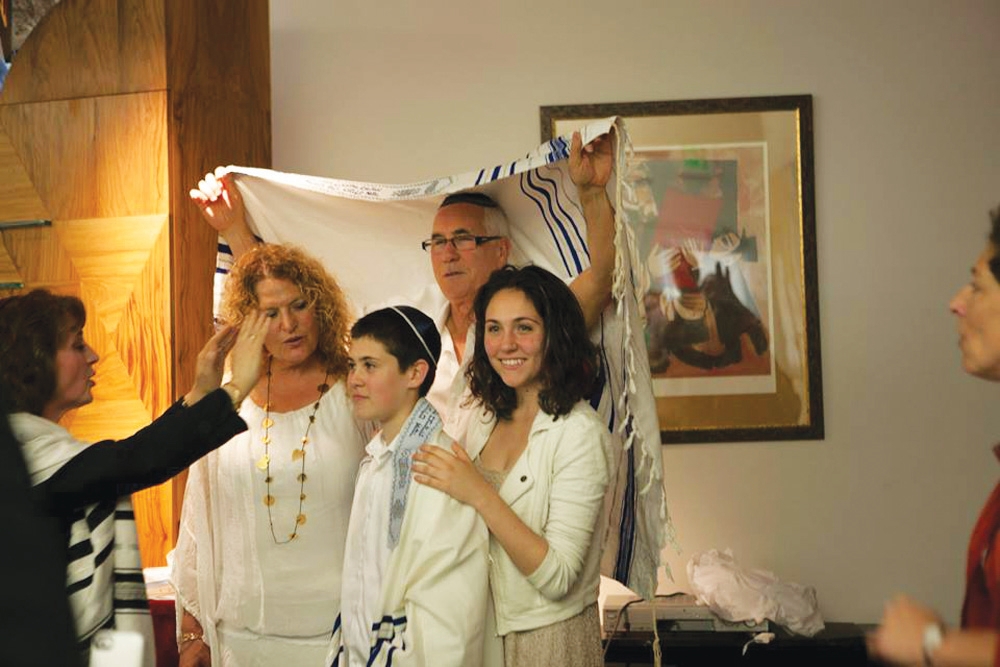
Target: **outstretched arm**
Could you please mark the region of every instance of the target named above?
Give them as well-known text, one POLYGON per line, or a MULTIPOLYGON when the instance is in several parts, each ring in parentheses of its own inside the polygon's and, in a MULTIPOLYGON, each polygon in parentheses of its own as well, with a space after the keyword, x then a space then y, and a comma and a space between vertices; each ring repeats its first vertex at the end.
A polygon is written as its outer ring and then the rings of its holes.
POLYGON ((259 243, 249 228, 242 199, 231 175, 220 175, 224 167, 217 167, 214 173, 210 172, 200 181, 197 188, 190 190, 189 195, 199 209, 206 221, 223 237, 237 259, 259 243))
POLYGON ((234 410, 233 399, 246 396, 261 373, 263 341, 266 334, 267 318, 257 312, 245 321, 233 343, 230 331, 219 332, 206 344, 198 358, 198 370, 194 388, 188 394, 186 407, 176 404, 148 426, 125 440, 100 442, 85 448, 39 486, 47 495, 53 507, 66 511, 96 501, 124 495, 164 482, 247 427, 234 410), (223 360, 229 347, 233 348, 233 380, 220 390, 223 360))
POLYGON ((583 147, 580 132, 574 132, 569 160, 569 173, 577 189, 587 227, 587 242, 591 263, 590 267, 574 279, 570 286, 582 307, 588 329, 596 325, 602 312, 610 302, 615 260, 614 237, 615 229, 613 208, 606 192, 606 186, 612 172, 614 163, 613 142, 610 134, 603 135, 583 147))
POLYGON ((935 625, 944 628, 939 617, 930 609, 905 596, 900 596, 887 603, 880 626, 868 639, 869 656, 876 661, 894 665, 920 665, 931 664, 935 667, 992 667, 997 664, 1000 643, 997 631, 990 628, 944 629, 941 643, 930 655, 924 656, 923 634, 926 626, 935 625))

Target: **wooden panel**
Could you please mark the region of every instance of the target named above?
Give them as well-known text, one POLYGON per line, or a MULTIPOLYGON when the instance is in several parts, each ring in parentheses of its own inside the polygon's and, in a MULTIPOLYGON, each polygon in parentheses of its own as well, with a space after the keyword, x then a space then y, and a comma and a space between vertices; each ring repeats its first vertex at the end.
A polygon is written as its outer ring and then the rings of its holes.
POLYGON ((12 144, 4 126, 0 121, 0 222, 40 219, 49 219, 49 215, 28 176, 23 165, 12 144))
POLYGON ((166 89, 163 2, 159 0, 62 0, 45 16, 28 37, 14 60, 0 98, 0 105, 161 90, 166 89))
MULTIPOLYGON (((268 0, 63 0, 37 28, 18 56, 0 100, 0 125, 10 138, 5 149, 0 138, 0 176, 6 163, 23 167, 17 192, 30 191, 47 215, 23 216, 55 218, 57 230, 25 230, 3 235, 4 245, 28 286, 45 285, 60 291, 78 291, 90 314, 86 334, 100 355, 94 403, 68 415, 65 423, 81 437, 104 438, 128 435, 156 415, 192 382, 196 353, 210 332, 210 309, 216 238, 187 199, 187 192, 205 171, 223 162, 267 167, 271 165, 268 0)), ((176 529, 181 495, 162 487, 134 496, 145 565, 161 565, 176 529)), ((14 188, 6 177, 0 195, 14 188)))
POLYGON ((6 128, 14 148, 43 203, 54 219, 77 219, 158 214, 168 214, 167 179, 166 93, 159 92, 0 107, 0 121, 6 128))
MULTIPOLYGON (((153 259, 151 254, 157 241, 168 232, 168 215, 135 217, 58 221, 54 224, 61 243, 71 257, 78 276, 87 286, 92 299, 89 317, 99 317, 108 332, 114 332, 128 302, 134 297, 134 290, 147 270, 166 270, 168 257, 165 253, 153 259), (154 269, 157 262, 161 262, 162 266, 154 269)), ((164 283, 159 286, 166 296, 169 286, 164 283)), ((154 313, 143 313, 143 317, 150 318, 154 313)), ((168 349, 163 349, 165 356, 169 356, 168 349)))
POLYGON ((7 288, 23 285, 23 279, 16 267, 8 252, 3 240, 2 234, 0 234, 0 287, 7 288))
POLYGON ((135 515, 141 558, 144 567, 161 567, 166 565, 166 554, 174 547, 176 531, 173 518, 174 494, 172 481, 143 490, 132 495, 133 506, 135 515))
POLYGON ((170 384, 171 371, 169 265, 169 227, 164 220, 159 233, 150 249, 148 258, 129 295, 115 334, 116 346, 144 403, 152 415, 160 415, 174 402, 170 384))
POLYGON ((10 230, 0 232, 6 247, 18 271, 23 277, 26 288, 45 287, 59 293, 68 293, 79 295, 79 279, 72 261, 60 241, 54 227, 36 227, 10 230), (72 292, 67 292, 68 286, 73 286, 72 292))
MULTIPOLYGON (((167 5, 166 21, 170 99, 170 195, 173 224, 172 290, 177 308, 174 317, 174 374, 178 395, 192 382, 195 357, 209 334, 217 235, 203 220, 186 195, 204 173, 221 164, 271 167, 271 110, 268 0, 206 3, 200 0, 175 0, 167 5)), ((174 536, 178 528, 186 473, 174 478, 174 536)))
POLYGON ((174 371, 179 392, 192 382, 195 356, 211 331, 212 278, 214 274, 217 234, 206 225, 187 195, 204 173, 222 164, 271 167, 269 22, 267 0, 205 3, 201 0, 175 0, 167 4, 168 85, 170 89, 170 194, 173 217, 173 303, 184 305, 184 312, 174 317, 174 371))

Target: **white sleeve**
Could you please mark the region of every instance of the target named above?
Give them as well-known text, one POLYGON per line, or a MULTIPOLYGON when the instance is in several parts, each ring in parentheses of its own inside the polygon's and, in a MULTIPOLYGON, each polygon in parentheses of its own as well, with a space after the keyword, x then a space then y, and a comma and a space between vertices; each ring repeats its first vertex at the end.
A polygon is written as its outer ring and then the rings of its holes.
POLYGON ((548 517, 541 533, 550 548, 541 564, 527 578, 528 582, 549 600, 559 600, 570 591, 582 571, 594 537, 593 533, 602 507, 608 483, 607 462, 605 456, 605 441, 608 437, 607 431, 596 421, 585 420, 583 428, 566 428, 558 444, 559 450, 555 463, 550 493, 548 517))

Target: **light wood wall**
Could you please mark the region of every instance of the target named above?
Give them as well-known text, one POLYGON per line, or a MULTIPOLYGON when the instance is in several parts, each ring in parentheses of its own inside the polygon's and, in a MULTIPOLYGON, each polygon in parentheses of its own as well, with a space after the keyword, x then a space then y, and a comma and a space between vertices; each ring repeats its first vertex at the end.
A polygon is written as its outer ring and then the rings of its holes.
MULTIPOLYGON (((39 287, 80 296, 88 310, 85 335, 99 355, 93 403, 67 415, 63 425, 86 441, 125 437, 148 423, 191 385, 196 354, 211 333, 211 289, 217 238, 188 200, 187 192, 203 173, 219 164, 271 165, 268 7, 266 0, 63 0, 41 21, 17 55, 0 98, 0 223, 30 219, 51 219, 51 226, 0 230, 0 283, 21 282, 24 290, 39 287)), ((176 535, 184 478, 177 479, 134 496, 144 565, 162 565, 176 535)))

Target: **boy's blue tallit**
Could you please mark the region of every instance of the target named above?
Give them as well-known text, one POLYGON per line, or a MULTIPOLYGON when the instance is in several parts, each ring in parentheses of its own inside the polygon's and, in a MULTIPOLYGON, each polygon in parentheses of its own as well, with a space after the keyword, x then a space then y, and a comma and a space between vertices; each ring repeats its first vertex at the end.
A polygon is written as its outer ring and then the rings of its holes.
MULTIPOLYGON (((499 202, 510 222, 513 245, 512 262, 538 264, 569 282, 589 266, 585 221, 568 171, 569 137, 561 137, 545 143, 521 159, 457 175, 406 185, 383 185, 304 176, 251 168, 229 167, 242 194, 252 229, 265 241, 296 244, 322 260, 357 307, 405 300, 430 313, 437 313, 445 301, 434 281, 429 257, 419 243, 429 237, 435 210, 446 194, 467 189, 480 190, 499 202)), ((602 571, 648 599, 654 595, 663 545, 674 538, 664 495, 659 430, 640 317, 642 306, 640 266, 632 233, 622 218, 627 137, 621 119, 609 119, 587 125, 582 131, 584 144, 615 127, 617 131, 616 174, 607 187, 616 212, 614 300, 593 335, 605 361, 605 383, 598 407, 614 436, 609 457, 613 473, 609 494, 602 571)), ((228 261, 220 256, 220 272, 225 272, 228 261)))

